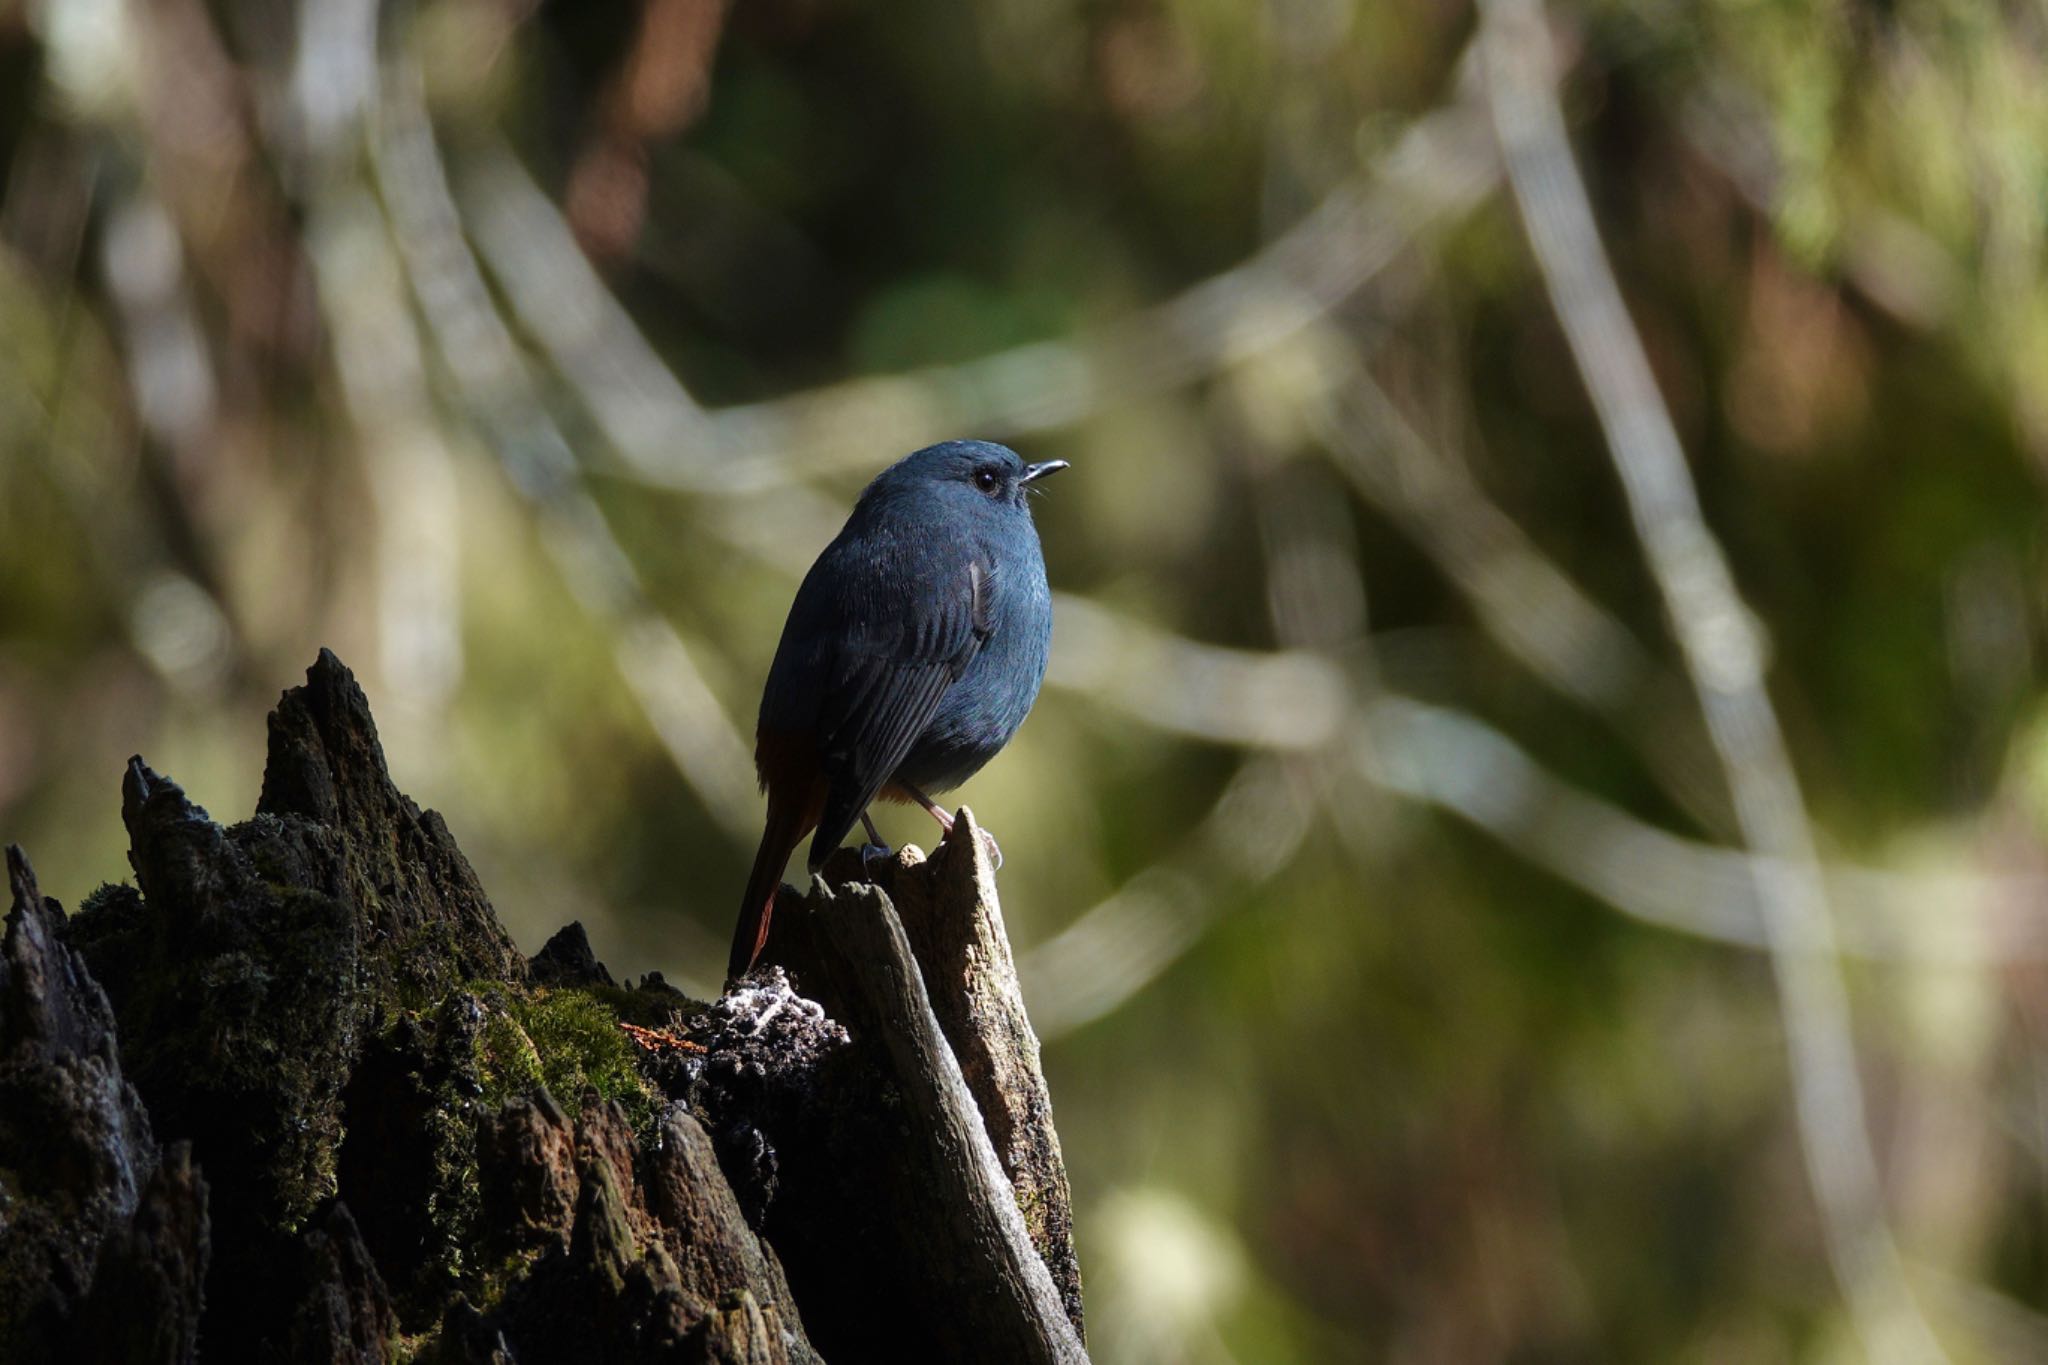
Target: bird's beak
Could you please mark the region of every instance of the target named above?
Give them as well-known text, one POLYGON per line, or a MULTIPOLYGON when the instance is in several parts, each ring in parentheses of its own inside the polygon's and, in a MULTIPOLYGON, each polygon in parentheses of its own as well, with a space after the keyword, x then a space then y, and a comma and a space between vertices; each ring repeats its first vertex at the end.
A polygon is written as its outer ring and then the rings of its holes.
POLYGON ((1019 482, 1027 485, 1040 478, 1069 468, 1069 462, 1061 459, 1030 464, 1026 466, 1019 482))

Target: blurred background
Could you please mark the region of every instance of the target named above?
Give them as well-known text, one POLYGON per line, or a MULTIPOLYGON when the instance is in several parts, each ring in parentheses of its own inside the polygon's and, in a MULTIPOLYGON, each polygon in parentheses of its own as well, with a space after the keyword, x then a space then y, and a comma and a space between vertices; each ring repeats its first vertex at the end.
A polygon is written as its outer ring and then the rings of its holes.
MULTIPOLYGON (((2048 23, 2039 7, 1936 0, 1719 0, 1699 5, 1064 0, 589 0, 0 0, 0 825, 66 903, 126 871, 117 784, 137 751, 226 821, 254 807, 268 706, 328 644, 364 681, 399 785, 445 814, 522 948, 579 918, 610 967, 713 992, 761 812, 749 761, 754 704, 796 581, 874 471, 920 444, 972 435, 1074 463, 1035 506, 1059 603, 1049 688, 1018 742, 963 793, 1008 853, 1002 886, 1072 1169, 1096 1358, 1110 1362, 2048 1360, 2048 585, 2041 511, 2048 465, 2048 23)), ((929 821, 892 807, 884 832, 929 846, 929 821)))

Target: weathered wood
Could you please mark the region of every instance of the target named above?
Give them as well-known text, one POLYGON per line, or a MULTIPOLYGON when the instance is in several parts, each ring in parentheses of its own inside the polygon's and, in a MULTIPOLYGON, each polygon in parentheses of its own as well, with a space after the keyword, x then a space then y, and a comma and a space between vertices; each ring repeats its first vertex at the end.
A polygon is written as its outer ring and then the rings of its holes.
MULTIPOLYGON (((983 1107, 1005 1112, 1012 1101, 994 1093, 986 1106, 978 1103, 949 1044, 887 888, 925 897, 929 913, 975 918, 977 902, 994 900, 985 860, 959 881, 912 850, 869 867, 850 849, 831 860, 807 898, 784 888, 763 959, 774 966, 749 978, 728 1001, 744 996, 766 1017, 813 999, 850 1034, 850 1047, 828 1060, 818 1099, 798 1115, 781 1117, 769 1105, 760 1138, 771 1153, 780 1193, 766 1204, 764 1226, 780 1248, 820 1348, 831 1358, 1085 1360, 1084 1346, 1045 1259, 1033 1244, 1019 1198, 990 1138, 983 1107), (810 1220, 811 1236, 797 1237, 790 1206, 833 1214, 810 1220), (878 1301, 899 1306, 891 1315, 873 1314, 878 1301)), ((933 973, 948 993, 961 995, 964 981, 956 971, 933 973)), ((949 1002, 948 1012, 965 1021, 971 1012, 964 999, 949 1002)), ((982 1056, 990 1045, 977 1039, 967 1051, 982 1056)))
POLYGON ((479 1170, 491 1244, 503 1253, 540 1255, 486 1312, 458 1306, 445 1321, 441 1359, 488 1363, 501 1343, 512 1344, 517 1360, 700 1360, 815 1363, 777 1259, 749 1227, 697 1120, 678 1106, 661 1115, 651 1140, 641 1141, 620 1107, 589 1096, 573 1120, 544 1092, 515 1101, 487 1120, 480 1136, 479 1170))
POLYGON ((930 859, 921 861, 915 847, 899 851, 888 887, 923 976, 933 1010, 977 1104, 1035 1246, 1051 1273, 1076 1332, 1084 1331, 1080 1271, 1074 1246, 1070 1191, 1035 1032, 1031 1027, 1004 924, 988 844, 969 809, 962 807, 951 830, 930 859))
POLYGON ((1085 1362, 1085 1351, 1045 1262, 1034 1248, 1015 1195, 958 1063, 939 1025, 903 926, 888 896, 872 885, 853 884, 835 894, 822 883, 803 907, 835 954, 834 972, 852 1036, 882 1039, 906 1113, 904 1158, 918 1173, 905 1187, 900 1216, 926 1240, 929 1269, 962 1294, 959 1348, 989 1359, 1041 1362, 1085 1362))

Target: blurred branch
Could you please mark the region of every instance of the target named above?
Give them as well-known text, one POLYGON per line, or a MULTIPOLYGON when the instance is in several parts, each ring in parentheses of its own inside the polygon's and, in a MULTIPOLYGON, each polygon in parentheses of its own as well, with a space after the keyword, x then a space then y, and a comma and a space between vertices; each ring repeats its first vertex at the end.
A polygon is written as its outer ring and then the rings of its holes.
POLYGON ((1552 85, 1554 55, 1539 0, 1483 0, 1482 37, 1488 73, 1487 87, 1512 186, 1534 251, 1607 438, 1634 520, 1723 764, 1745 840, 1761 858, 1753 865, 1785 1021, 1799 1128, 1834 1267, 1867 1350, 1881 1361, 1939 1359, 1944 1355, 1911 1296, 1886 1217, 1849 1024, 1848 1007, 1817 855, 1801 796, 1763 681, 1762 649, 1720 548, 1704 524, 1680 445, 1606 258, 1552 85))
POLYGON ((1309 751, 1326 745, 1339 736, 1352 707, 1351 688, 1341 668, 1321 655, 1304 651, 1256 653, 1199 643, 1156 628, 1074 594, 1055 594, 1055 613, 1058 624, 1047 680, 1056 686, 1071 689, 1153 728, 1222 743, 1280 750, 1309 751), (1172 678, 1176 685, 1160 687, 1161 678, 1172 678))
MULTIPOLYGON (((1771 874, 1758 857, 1689 840, 1646 823, 1552 775, 1505 735, 1469 714, 1388 693, 1363 704, 1345 743, 1325 743, 1376 786, 1402 799, 1442 808, 1484 830, 1515 853, 1624 914, 1660 928, 1749 950, 1770 949, 1759 885, 1771 874)), ((1184 845, 1144 870, 1022 958, 1019 968, 1043 1037, 1060 1037, 1123 1006, 1201 939, 1230 896, 1257 889, 1292 861, 1318 808, 1309 783, 1286 754, 1247 760, 1184 845)), ((2048 936, 2030 910, 2048 898, 2042 878, 1830 865, 1826 876, 1835 896, 1859 910, 1842 924, 1845 952, 1918 967, 1969 968, 2048 960, 2048 936)), ((1214 664, 1214 654, 1179 641, 1171 666, 1214 664)), ((1207 691, 1205 678, 1187 678, 1189 691, 1207 691)))
POLYGON ((817 473, 868 467, 876 449, 909 448, 946 432, 998 437, 1071 425, 1110 401, 1181 385, 1271 348, 1334 308, 1382 269, 1429 224, 1464 213, 1495 185, 1499 170, 1483 117, 1475 108, 1453 107, 1420 118, 1401 135, 1369 176, 1343 184, 1301 222, 1247 261, 1079 342, 1036 342, 967 362, 842 383, 706 414, 687 398, 598 280, 556 212, 501 150, 483 156, 463 183, 482 249, 523 325, 534 333, 602 426, 632 478, 693 491, 759 492, 817 473))
POLYGON ((1638 747, 1668 792, 1703 826, 1719 831, 1728 819, 1725 797, 1712 779, 1704 738, 1690 726, 1671 724, 1660 670, 1627 627, 1582 589, 1491 500, 1458 459, 1431 446, 1381 388, 1356 346, 1332 335, 1324 383, 1306 408, 1311 430, 1358 495, 1405 531, 1470 603, 1487 634, 1545 684, 1608 719, 1638 747))
POLYGON ((1315 805, 1281 759, 1254 756, 1240 767, 1208 813, 1176 854, 1142 871, 1051 938, 1023 953, 1017 966, 1040 1038, 1051 1041, 1112 1012, 1146 988, 1199 939, 1226 905, 1226 894, 1240 894, 1267 882, 1294 859, 1314 817, 1315 805))
POLYGON ((402 724, 436 724, 462 674, 460 480, 425 387, 421 339, 406 301, 404 275, 378 205, 367 189, 349 181, 349 188, 316 197, 309 213, 307 245, 330 329, 345 404, 355 429, 376 510, 375 561, 379 669, 394 686, 391 711, 402 724))
POLYGON ((455 178, 465 226, 473 233, 478 252, 521 326, 533 337, 616 451, 635 471, 682 470, 682 482, 716 482, 719 462, 705 414, 665 362, 652 349, 580 247, 560 210, 539 188, 506 145, 494 141, 462 161, 455 178))
POLYGON ((506 146, 495 142, 466 158, 456 180, 465 225, 471 230, 482 259, 525 333, 533 338, 624 464, 636 477, 659 483, 686 469, 680 480, 721 498, 696 524, 710 534, 795 578, 804 572, 812 555, 834 536, 845 515, 844 506, 799 481, 776 485, 772 499, 740 492, 755 475, 752 464, 719 447, 710 417, 646 340, 577 244, 566 220, 506 146))
MULTIPOLYGON (((1644 822, 1549 773, 1510 738, 1470 714, 1389 694, 1365 705, 1354 754, 1366 776, 1395 795, 1448 810, 1491 834, 1516 853, 1633 918, 1684 933, 1756 950, 1770 947, 1758 887, 1771 873, 1757 857, 1684 838, 1644 822)), ((1986 875, 1967 872, 1919 873, 1831 863, 1825 877, 1835 899, 1858 908, 1841 923, 1843 950, 1860 956, 1927 966, 1974 968, 2048 959, 2048 938, 2030 909, 2048 898, 2048 883, 2039 877, 1986 875)))
POLYGON ((1554 565, 1454 461, 1431 448, 1386 395, 1362 360, 1351 354, 1307 413, 1313 430, 1340 471, 1362 498, 1396 521, 1472 603, 1485 629, 1507 652, 1564 695, 1601 713, 1616 710, 1640 687, 1652 664, 1628 630, 1554 565))
POLYGON ((371 151, 373 174, 386 204, 414 292, 439 354, 516 490, 536 508, 544 544, 580 605, 607 628, 622 675, 684 778, 720 826, 737 839, 754 837, 757 803, 747 747, 709 688, 681 634, 650 603, 635 568, 579 479, 577 461, 566 438, 535 397, 526 365, 496 309, 465 241, 435 140, 416 91, 393 79, 371 151))

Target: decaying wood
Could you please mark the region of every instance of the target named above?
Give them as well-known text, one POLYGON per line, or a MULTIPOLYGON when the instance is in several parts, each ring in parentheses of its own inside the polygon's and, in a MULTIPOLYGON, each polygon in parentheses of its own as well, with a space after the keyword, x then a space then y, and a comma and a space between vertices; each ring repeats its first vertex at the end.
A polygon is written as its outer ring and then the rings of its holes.
POLYGON ((687 1000, 652 975, 619 986, 572 925, 530 961, 515 950, 445 824, 391 784, 367 704, 345 667, 325 653, 271 718, 269 764, 256 817, 225 829, 138 758, 121 787, 137 886, 104 886, 68 919, 11 853, 12 910, 0 959, 0 1359, 507 1362, 514 1361, 1084 1360, 1064 1170, 986 863, 965 817, 963 843, 880 867, 911 927, 880 888, 831 883, 779 918, 778 962, 708 1005, 687 1000))
POLYGON ((197 1343, 202 1282, 209 1254, 206 1184, 193 1169, 186 1144, 160 1150, 140 1098, 122 1075, 112 1008, 76 953, 59 940, 65 918, 55 902, 43 898, 23 851, 11 845, 5 853, 12 905, 0 954, 0 1249, 0 1358, 11 1360, 89 1360, 171 1362, 191 1359, 197 1343))

